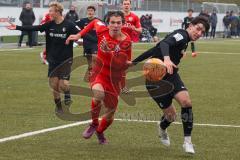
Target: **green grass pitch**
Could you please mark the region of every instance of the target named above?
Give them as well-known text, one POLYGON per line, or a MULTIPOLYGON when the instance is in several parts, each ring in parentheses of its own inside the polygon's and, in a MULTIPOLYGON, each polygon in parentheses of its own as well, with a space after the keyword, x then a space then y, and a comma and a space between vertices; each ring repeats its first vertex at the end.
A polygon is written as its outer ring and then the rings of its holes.
MULTIPOLYGON (((179 66, 180 70, 179 72, 185 84, 189 90, 193 105, 194 117, 194 123, 202 124, 230 125, 230 127, 200 125, 202 126, 195 125, 192 136, 192 140, 195 145, 196 155, 188 155, 184 153, 182 148, 183 138, 183 134, 182 125, 176 124, 172 124, 168 130, 171 140, 171 146, 167 148, 161 145, 158 137, 157 126, 157 122, 137 122, 115 121, 111 127, 105 133, 110 143, 104 146, 98 145, 95 134, 91 139, 87 140, 83 139, 81 135, 87 124, 40 134, 23 138, 0 143, 0 160, 95 160, 113 160, 117 159, 122 160, 153 160, 157 159, 168 160, 184 160, 188 159, 195 160, 239 160, 240 136, 240 102, 239 98, 240 94, 240 53, 239 40, 218 40, 202 40, 196 43, 196 48, 199 54, 196 58, 192 58, 188 50, 188 55, 184 58, 179 66)), ((16 50, 4 49, 0 49, 0 87, 1 91, 0 102, 0 141, 3 138, 48 128, 60 126, 65 124, 74 123, 61 120, 54 114, 54 104, 52 99, 51 90, 48 85, 47 72, 47 66, 41 64, 39 58, 39 54, 43 48, 37 48, 31 49, 16 50)), ((161 111, 153 101, 148 97, 144 98, 137 98, 135 106, 130 106, 120 99, 116 118, 127 119, 134 119, 158 121, 161 115, 161 111)), ((71 112, 76 113, 84 113, 90 109, 91 97, 76 95, 73 98, 73 103, 71 107, 71 112)), ((82 80, 87 66, 83 66, 73 71, 70 84, 86 87, 88 87, 87 83, 82 80)), ((133 53, 135 57, 152 46, 154 44, 138 44, 133 47, 133 53)), ((74 57, 82 55, 82 49, 81 47, 74 50, 74 57)), ((141 72, 129 73, 128 78, 139 76, 141 72)), ((145 90, 144 86, 142 85, 133 89, 145 90)), ((176 104, 177 111, 180 112, 180 107, 176 104)), ((177 119, 180 122, 179 116, 177 119)))

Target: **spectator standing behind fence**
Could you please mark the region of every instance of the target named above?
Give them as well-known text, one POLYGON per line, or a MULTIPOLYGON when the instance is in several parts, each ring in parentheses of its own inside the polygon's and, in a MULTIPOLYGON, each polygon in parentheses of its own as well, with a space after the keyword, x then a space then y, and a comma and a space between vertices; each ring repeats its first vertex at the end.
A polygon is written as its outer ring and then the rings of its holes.
MULTIPOLYGON (((209 23, 210 21, 210 16, 208 12, 208 10, 203 10, 205 11, 201 11, 199 15, 200 16, 204 16, 208 21, 209 23)), ((204 36, 207 40, 208 36, 208 31, 206 31, 204 36)))
POLYGON ((238 37, 240 37, 240 11, 238 14, 238 28, 237 26, 238 30, 238 37))
MULTIPOLYGON (((194 18, 192 15, 193 13, 193 9, 188 9, 187 12, 188 16, 185 17, 182 24, 182 29, 188 30, 186 29, 190 26, 189 25, 194 18)), ((191 40, 191 45, 192 57, 196 57, 197 55, 194 42, 192 41, 191 40)), ((184 54, 186 55, 186 51, 184 54)))
POLYGON ((238 17, 235 15, 234 11, 231 11, 230 14, 230 25, 231 37, 233 38, 237 38, 238 37, 237 34, 238 21, 238 17))
MULTIPOLYGON (((31 3, 27 2, 24 6, 20 15, 19 19, 22 23, 22 26, 32 26, 35 20, 35 15, 32 9, 32 7, 31 3)), ((22 31, 19 39, 18 47, 21 47, 22 42, 24 35, 28 34, 28 43, 29 47, 32 47, 32 33, 34 32, 30 31, 22 31)))
POLYGON ((211 14, 210 19, 211 31, 210 38, 213 37, 211 38, 215 38, 215 37, 216 28, 218 20, 217 17, 216 10, 213 10, 212 14, 211 14))
POLYGON ((66 14, 65 19, 70 20, 68 21, 74 22, 78 20, 79 19, 78 15, 76 11, 76 7, 72 5, 70 8, 69 12, 66 14))
POLYGON ((224 33, 223 38, 230 38, 230 14, 228 10, 226 13, 226 14, 223 19, 224 31, 224 33))
POLYGON ((154 27, 152 23, 152 14, 150 14, 149 16, 149 20, 150 24, 149 22, 150 26, 149 31, 152 37, 154 42, 157 42, 158 41, 158 37, 156 36, 157 34, 157 28, 154 27))

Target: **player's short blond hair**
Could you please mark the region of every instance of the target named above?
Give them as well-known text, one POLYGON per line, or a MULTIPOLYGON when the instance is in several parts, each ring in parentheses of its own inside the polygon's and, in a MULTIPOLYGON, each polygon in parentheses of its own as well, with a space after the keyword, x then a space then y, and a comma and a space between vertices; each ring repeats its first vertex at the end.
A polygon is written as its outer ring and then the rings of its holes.
POLYGON ((55 9, 55 11, 59 12, 62 16, 63 9, 63 5, 61 3, 54 1, 55 2, 51 2, 49 5, 49 7, 54 7, 55 9))
POLYGON ((129 1, 131 5, 131 0, 122 0, 122 3, 126 1, 129 1))

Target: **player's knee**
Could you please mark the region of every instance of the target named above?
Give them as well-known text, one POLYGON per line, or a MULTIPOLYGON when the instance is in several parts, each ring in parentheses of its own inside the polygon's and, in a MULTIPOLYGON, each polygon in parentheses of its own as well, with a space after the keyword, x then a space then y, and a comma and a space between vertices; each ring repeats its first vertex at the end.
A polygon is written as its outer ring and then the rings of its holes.
POLYGON ((185 99, 181 101, 181 106, 183 106, 185 108, 189 106, 192 106, 192 103, 190 99, 185 99))
POLYGON ((175 121, 177 116, 176 111, 176 109, 174 107, 170 107, 168 108, 164 111, 164 115, 166 119, 170 122, 171 122, 175 121))
POLYGON ((59 88, 59 87, 57 82, 50 82, 50 84, 49 84, 52 89, 54 90, 58 90, 59 88))
POLYGON ((68 83, 60 83, 59 88, 61 91, 65 91, 69 90, 69 86, 68 83))
POLYGON ((93 86, 92 89, 94 99, 99 100, 97 101, 101 101, 104 100, 105 94, 104 89, 101 84, 97 84, 93 86))
POLYGON ((104 91, 98 90, 94 90, 93 92, 93 96, 95 100, 99 101, 103 101, 105 96, 104 91))

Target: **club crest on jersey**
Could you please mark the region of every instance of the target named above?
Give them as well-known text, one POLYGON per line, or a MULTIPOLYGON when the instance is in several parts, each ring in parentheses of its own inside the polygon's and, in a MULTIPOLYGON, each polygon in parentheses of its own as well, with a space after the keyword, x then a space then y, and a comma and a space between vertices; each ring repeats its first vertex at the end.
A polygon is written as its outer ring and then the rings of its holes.
POLYGON ((66 28, 64 26, 62 29, 63 32, 66 32, 66 28))
POLYGON ((130 21, 133 21, 133 18, 131 17, 130 16, 128 20, 130 21))

